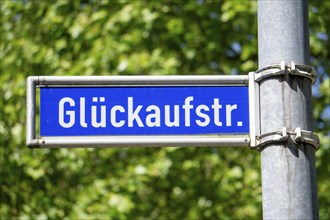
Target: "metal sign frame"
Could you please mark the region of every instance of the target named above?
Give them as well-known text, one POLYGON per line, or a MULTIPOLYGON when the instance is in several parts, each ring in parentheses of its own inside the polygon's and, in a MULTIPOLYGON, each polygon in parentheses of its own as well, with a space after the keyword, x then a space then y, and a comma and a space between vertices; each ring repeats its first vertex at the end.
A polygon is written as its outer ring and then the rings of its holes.
POLYGON ((234 146, 249 147, 255 147, 256 142, 255 138, 258 134, 259 126, 259 121, 258 85, 254 79, 254 74, 253 72, 248 75, 223 76, 215 75, 193 76, 30 76, 27 80, 26 124, 26 143, 29 148, 66 148, 89 147, 95 148, 102 147, 165 147, 183 147, 187 146, 204 147, 208 146, 227 147, 234 146), (248 86, 249 94, 249 113, 250 135, 139 135, 125 135, 121 136, 117 135, 99 136, 70 136, 40 137, 36 135, 36 113, 37 88, 42 87, 128 87, 132 86, 226 86, 248 86))

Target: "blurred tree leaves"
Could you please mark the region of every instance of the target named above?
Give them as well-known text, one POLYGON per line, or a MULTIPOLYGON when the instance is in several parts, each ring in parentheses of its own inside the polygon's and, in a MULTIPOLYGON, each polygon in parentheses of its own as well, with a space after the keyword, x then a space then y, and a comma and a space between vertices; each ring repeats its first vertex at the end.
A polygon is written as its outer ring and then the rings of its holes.
MULTIPOLYGON (((56 1, 18 0, 1 0, 0 5, 0 34, 1 64, 0 68, 1 110, 0 132, 1 136, 1 218, 6 219, 212 219, 260 219, 262 215, 261 200, 260 160, 259 153, 246 149, 198 148, 183 148, 75 149, 56 149, 28 150, 25 145, 25 79, 30 75, 113 75, 244 74, 257 68, 257 34, 256 1, 195 0, 197 1, 150 1, 60 0, 56 1)), ((319 80, 313 88, 315 129, 320 135, 322 146, 317 155, 320 219, 330 219, 329 142, 330 95, 329 90, 329 17, 330 1, 310 1, 310 23, 311 59, 319 74, 319 80)))

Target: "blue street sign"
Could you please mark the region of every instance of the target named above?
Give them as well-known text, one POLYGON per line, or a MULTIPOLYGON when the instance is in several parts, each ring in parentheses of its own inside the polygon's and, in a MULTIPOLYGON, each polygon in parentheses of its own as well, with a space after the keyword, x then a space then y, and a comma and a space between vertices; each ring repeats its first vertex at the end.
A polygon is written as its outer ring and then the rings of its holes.
POLYGON ((249 95, 247 86, 151 86, 131 87, 40 87, 40 137, 55 136, 81 136, 124 135, 203 135, 222 134, 226 135, 237 134, 249 134, 249 95))

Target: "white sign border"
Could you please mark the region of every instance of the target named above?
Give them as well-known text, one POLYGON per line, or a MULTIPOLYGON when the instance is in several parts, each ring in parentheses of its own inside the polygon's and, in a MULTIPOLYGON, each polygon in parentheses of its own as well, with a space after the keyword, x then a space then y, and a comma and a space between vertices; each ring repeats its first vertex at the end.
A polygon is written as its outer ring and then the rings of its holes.
POLYGON ((26 117, 26 145, 31 148, 78 148, 121 147, 208 147, 250 147, 255 147, 255 138, 259 131, 258 123, 259 119, 258 85, 254 79, 254 71, 247 75, 235 75, 231 76, 225 75, 201 75, 171 76, 31 76, 27 78, 26 117), (36 130, 36 89, 39 87, 87 87, 132 86, 231 86, 249 86, 249 92, 250 135, 166 135, 106 136, 67 136, 45 137, 37 137, 36 130))

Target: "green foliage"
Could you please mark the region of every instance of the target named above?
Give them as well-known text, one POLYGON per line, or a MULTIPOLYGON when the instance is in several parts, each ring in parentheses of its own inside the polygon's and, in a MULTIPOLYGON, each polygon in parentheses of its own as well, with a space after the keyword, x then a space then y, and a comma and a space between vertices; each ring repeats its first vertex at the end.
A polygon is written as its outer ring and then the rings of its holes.
POLYGON ((330 93, 330 62, 329 64, 330 56, 330 51, 329 53, 330 43, 329 39, 330 35, 329 30, 330 22, 330 17, 326 15, 330 9, 330 1, 312 1, 310 5, 310 14, 309 12, 311 35, 310 33, 311 55, 312 66, 315 66, 318 74, 318 80, 313 90, 314 94, 313 103, 314 125, 320 138, 321 144, 321 149, 316 153, 317 158, 316 162, 318 179, 318 189, 320 212, 320 219, 330 219, 330 181, 329 177, 330 169, 330 93))
MULTIPOLYGON (((31 75, 118 75, 241 74, 257 69, 257 40, 256 1, 202 1, 127 1, 63 0, 53 1, 21 0, 1 0, 0 5, 0 34, 1 64, 0 69, 1 119, 0 124, 1 148, 1 219, 260 219, 262 215, 261 200, 260 153, 245 149, 195 148, 160 148, 98 149, 52 149, 30 150, 25 147, 25 79, 31 75)), ((325 16, 330 9, 329 1, 311 1, 310 10, 312 62, 320 74, 319 80, 314 89, 314 110, 315 128, 321 137, 322 147, 317 153, 318 184, 321 220, 330 218, 329 146, 329 81, 329 16, 325 16)))

